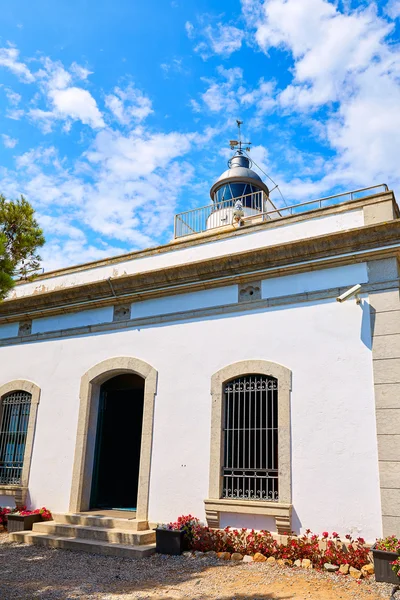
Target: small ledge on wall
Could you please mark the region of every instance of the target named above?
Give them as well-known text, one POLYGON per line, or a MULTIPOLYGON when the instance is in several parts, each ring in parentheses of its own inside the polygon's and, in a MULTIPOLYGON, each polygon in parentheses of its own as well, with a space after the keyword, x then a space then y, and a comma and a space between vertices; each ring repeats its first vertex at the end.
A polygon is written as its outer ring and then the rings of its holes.
POLYGON ((275 518, 276 532, 281 535, 291 533, 291 523, 292 505, 276 502, 267 502, 224 498, 222 499, 208 499, 204 500, 207 523, 210 528, 218 529, 220 526, 220 512, 253 515, 259 515, 271 517, 275 518))
POLYGON ((0 496, 9 496, 14 498, 15 505, 18 506, 25 505, 28 489, 27 487, 19 485, 0 485, 0 496))

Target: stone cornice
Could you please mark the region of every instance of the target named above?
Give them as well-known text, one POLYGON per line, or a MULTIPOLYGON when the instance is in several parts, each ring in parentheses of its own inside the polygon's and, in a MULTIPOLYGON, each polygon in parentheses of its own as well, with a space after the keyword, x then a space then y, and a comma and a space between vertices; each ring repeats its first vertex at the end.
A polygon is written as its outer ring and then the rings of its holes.
MULTIPOLYGON (((184 310, 179 312, 168 313, 139 318, 135 317, 127 320, 106 322, 92 325, 86 325, 53 330, 37 333, 0 339, 0 347, 63 338, 90 335, 94 333, 100 333, 122 331, 137 328, 150 327, 196 319, 205 319, 262 310, 273 308, 332 299, 343 293, 349 287, 346 286, 293 294, 262 299, 253 301, 221 305, 205 308, 184 310)), ((393 290, 399 290, 399 279, 394 279, 372 284, 362 284, 362 290, 363 294, 393 290)))
MULTIPOLYGON (((5 301, 0 304, 0 324, 25 319, 115 304, 127 300, 135 301, 156 296, 169 295, 208 287, 226 285, 250 279, 263 274, 264 278, 280 275, 280 270, 295 272, 352 262, 367 260, 369 252, 380 250, 383 254, 386 248, 400 243, 400 219, 388 222, 267 247, 152 271, 117 277, 110 280, 104 280, 5 301), (358 259, 350 255, 360 252, 367 253, 358 259), (319 264, 311 266, 306 264, 317 260, 319 264)), ((396 250, 386 250, 394 254, 396 250)))
MULTIPOLYGON (((35 278, 36 282, 69 274, 96 269, 106 266, 115 265, 129 261, 204 244, 229 238, 253 233, 262 230, 274 229, 298 222, 360 209, 366 206, 389 201, 393 203, 393 208, 396 218, 400 218, 399 208, 395 200, 393 190, 361 198, 309 210, 303 213, 285 214, 279 218, 262 223, 249 223, 243 228, 236 229, 231 226, 215 229, 198 234, 177 238, 166 244, 99 260, 47 272, 35 278)), ((25 285, 23 280, 16 285, 25 285)), ((281 211, 285 213, 285 207, 281 211)))

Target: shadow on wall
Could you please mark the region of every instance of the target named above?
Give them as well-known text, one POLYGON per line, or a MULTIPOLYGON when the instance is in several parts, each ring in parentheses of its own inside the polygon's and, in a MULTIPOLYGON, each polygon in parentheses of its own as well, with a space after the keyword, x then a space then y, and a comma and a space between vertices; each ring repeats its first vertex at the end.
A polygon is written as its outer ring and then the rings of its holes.
POLYGON ((292 510, 292 531, 298 535, 300 535, 300 531, 302 526, 302 522, 301 522, 297 513, 293 505, 292 510))
POLYGON ((374 333, 375 317, 376 311, 366 300, 362 300, 361 303, 362 314, 361 329, 361 340, 366 347, 370 350, 372 350, 372 341, 374 333))

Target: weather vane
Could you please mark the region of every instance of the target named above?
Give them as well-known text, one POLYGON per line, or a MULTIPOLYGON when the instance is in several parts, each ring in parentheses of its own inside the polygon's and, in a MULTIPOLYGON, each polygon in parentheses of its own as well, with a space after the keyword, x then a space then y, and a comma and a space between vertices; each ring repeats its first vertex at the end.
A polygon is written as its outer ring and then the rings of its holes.
POLYGON ((236 121, 238 128, 238 140, 230 140, 230 147, 232 150, 238 147, 238 151, 242 154, 242 145, 246 146, 245 147, 245 151, 249 152, 250 148, 251 142, 242 142, 241 133, 241 126, 244 122, 237 119, 236 121))

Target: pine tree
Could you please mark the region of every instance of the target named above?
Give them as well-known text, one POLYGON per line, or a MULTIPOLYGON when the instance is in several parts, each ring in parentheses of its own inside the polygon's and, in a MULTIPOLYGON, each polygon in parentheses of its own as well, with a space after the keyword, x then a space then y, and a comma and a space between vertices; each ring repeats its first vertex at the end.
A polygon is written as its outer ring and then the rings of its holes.
POLYGON ((0 301, 5 297, 18 278, 28 278, 37 270, 40 264, 40 257, 36 252, 39 247, 43 246, 45 240, 42 231, 34 217, 34 209, 21 194, 21 199, 13 200, 8 200, 0 194, 0 301))

